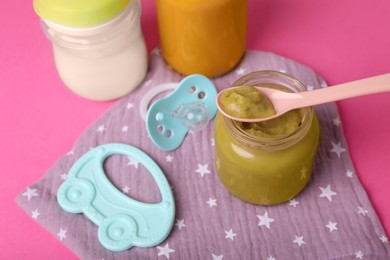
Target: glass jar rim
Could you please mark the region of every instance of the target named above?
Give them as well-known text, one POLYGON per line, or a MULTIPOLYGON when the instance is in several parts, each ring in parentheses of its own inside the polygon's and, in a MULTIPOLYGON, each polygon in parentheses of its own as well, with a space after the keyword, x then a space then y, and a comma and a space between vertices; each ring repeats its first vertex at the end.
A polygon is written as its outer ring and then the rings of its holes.
MULTIPOLYGON (((285 134, 269 136, 255 136, 248 133, 239 126, 236 121, 223 117, 223 120, 229 132, 236 140, 245 145, 254 148, 269 151, 273 151, 285 149, 299 142, 306 135, 310 128, 314 114, 314 111, 312 107, 302 108, 303 114, 301 124, 293 131, 285 134)), ((255 86, 256 84, 269 83, 277 84, 296 92, 307 91, 306 87, 302 82, 290 75, 279 71, 269 70, 263 70, 259 71, 255 71, 245 75, 233 83, 232 86, 255 86)))

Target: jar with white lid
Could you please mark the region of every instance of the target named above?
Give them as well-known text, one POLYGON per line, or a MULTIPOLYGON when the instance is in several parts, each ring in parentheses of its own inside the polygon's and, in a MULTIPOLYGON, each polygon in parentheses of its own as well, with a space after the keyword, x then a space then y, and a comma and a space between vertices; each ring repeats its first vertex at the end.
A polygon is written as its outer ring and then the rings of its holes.
POLYGON ((34 9, 41 18, 44 29, 52 43, 54 58, 57 70, 64 84, 76 94, 87 99, 102 101, 112 100, 126 95, 139 85, 144 78, 147 70, 147 52, 140 25, 141 5, 139 0, 111 0, 97 1, 93 0, 73 1, 59 0, 55 1, 49 0, 34 0, 34 9))

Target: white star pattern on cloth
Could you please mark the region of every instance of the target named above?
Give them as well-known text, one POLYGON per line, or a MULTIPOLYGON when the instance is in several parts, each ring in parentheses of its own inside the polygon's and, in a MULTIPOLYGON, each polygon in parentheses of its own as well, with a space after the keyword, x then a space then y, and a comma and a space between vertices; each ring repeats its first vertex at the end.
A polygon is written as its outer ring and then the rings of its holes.
POLYGON ((284 73, 286 73, 286 69, 282 68, 281 68, 277 71, 284 73))
POLYGON ((300 247, 304 244, 306 244, 303 239, 303 236, 299 236, 295 235, 295 240, 294 238, 293 243, 295 243, 300 247))
POLYGON ((127 125, 124 125, 121 130, 123 131, 121 132, 127 132, 129 128, 127 125))
POLYGON ((319 188, 321 191, 320 197, 323 198, 321 197, 325 197, 330 201, 332 201, 332 196, 338 195, 337 194, 337 193, 331 190, 331 188, 329 184, 326 188, 320 187, 319 188))
POLYGON ((357 251, 355 254, 355 258, 358 259, 363 259, 364 254, 360 251, 357 251))
POLYGON ((40 214, 38 209, 34 209, 36 210, 32 211, 32 217, 33 219, 37 219, 40 214))
POLYGON ((225 236, 226 234, 225 238, 228 239, 234 240, 234 238, 237 234, 232 231, 234 230, 230 229, 229 231, 225 231, 225 236))
POLYGON ((368 215, 368 211, 363 208, 359 206, 358 207, 358 214, 365 216, 366 216, 367 213, 368 215))
POLYGON ((27 188, 27 189, 22 195, 27 197, 28 201, 29 201, 33 198, 31 197, 36 197, 38 196, 37 189, 33 189, 27 188))
POLYGON ((61 180, 66 180, 67 178, 67 173, 64 173, 60 175, 61 180))
POLYGON ((269 217, 268 214, 268 212, 265 212, 264 215, 257 215, 257 216, 259 220, 258 226, 266 226, 269 230, 270 228, 270 224, 275 221, 274 219, 269 217))
POLYGON ((209 198, 209 200, 205 202, 209 205, 210 209, 211 208, 214 206, 217 206, 217 200, 215 199, 209 198))
POLYGON ((181 229, 182 228, 186 226, 184 223, 184 219, 182 220, 177 219, 175 225, 176 226, 177 226, 180 231, 181 229))
POLYGON ((330 220, 326 226, 329 230, 329 232, 331 232, 335 230, 338 230, 337 225, 337 223, 336 222, 332 222, 330 220))
POLYGON ((69 156, 70 155, 74 155, 74 151, 72 150, 68 152, 67 155, 69 156))
POLYGON ((164 247, 158 246, 157 247, 158 251, 159 249, 158 256, 164 255, 162 256, 165 256, 168 260, 170 256, 170 253, 172 253, 176 251, 174 250, 170 248, 169 249, 169 244, 167 243, 164 247))
POLYGON ((199 164, 198 165, 198 169, 194 171, 200 174, 202 178, 203 177, 205 176, 203 175, 210 173, 210 171, 208 169, 208 164, 203 165, 199 164))
POLYGON ((245 69, 244 68, 240 68, 236 70, 236 75, 244 75, 245 71, 245 69))
POLYGON ((129 161, 127 165, 131 165, 135 167, 137 169, 138 169, 139 163, 138 161, 131 157, 128 157, 129 161))
POLYGON ((130 190, 131 189, 127 186, 126 186, 122 188, 123 193, 124 193, 128 194, 130 190))
POLYGON ((62 228, 61 227, 59 233, 57 233, 57 235, 61 241, 66 238, 66 234, 67 230, 62 228))
POLYGON ((218 255, 212 254, 212 260, 222 260, 223 256, 224 255, 218 255))
POLYGON ((128 102, 126 106, 127 109, 130 109, 134 107, 134 104, 130 102, 128 102))
POLYGON ((333 125, 337 126, 338 128, 341 124, 341 121, 339 117, 337 117, 332 120, 333 121, 333 125))
POLYGON ((345 174, 348 176, 346 177, 352 178, 354 173, 352 171, 348 170, 347 171, 345 174))
POLYGON ((289 202, 289 206, 293 206, 294 208, 300 203, 295 199, 291 199, 289 202))
POLYGON ((97 130, 98 132, 102 132, 106 130, 105 125, 101 125, 99 126, 98 126, 97 130))
MULTIPOLYGON (((377 216, 367 201, 354 198, 356 194, 347 192, 360 182, 357 170, 348 163, 349 159, 348 147, 343 138, 341 118, 336 117, 337 111, 324 111, 331 113, 325 115, 329 117, 329 126, 332 131, 331 135, 326 136, 320 152, 326 156, 320 163, 330 167, 324 167, 332 174, 328 175, 316 175, 314 186, 307 190, 311 198, 308 202, 300 196, 288 198, 287 203, 281 204, 282 211, 280 217, 272 206, 255 206, 241 202, 224 190, 214 169, 214 157, 212 151, 215 145, 214 132, 191 136, 193 144, 172 152, 163 151, 156 149, 155 158, 168 173, 167 178, 172 181, 176 180, 174 195, 178 196, 176 218, 173 214, 171 221, 174 225, 173 231, 166 241, 147 249, 149 256, 158 260, 169 260, 189 253, 177 243, 191 237, 198 236, 198 244, 209 244, 197 253, 205 260, 228 260, 231 256, 229 252, 237 252, 245 241, 251 240, 254 244, 258 243, 258 251, 243 253, 244 258, 257 255, 259 259, 268 260, 280 260, 283 256, 283 247, 287 247, 297 257, 319 256, 313 251, 330 249, 331 253, 340 255, 346 253, 344 247, 326 248, 322 245, 330 244, 347 233, 349 227, 346 219, 340 218, 336 211, 338 207, 342 207, 341 202, 345 199, 352 201, 350 209, 344 213, 356 222, 364 226, 377 216), (212 231, 204 233, 194 225, 194 221, 182 213, 190 212, 186 208, 205 213, 206 219, 197 219, 213 229, 216 235, 215 242, 210 235, 212 231), (305 211, 310 210, 313 206, 322 209, 315 214, 320 220, 316 229, 300 229, 305 211), (261 244, 264 235, 276 243, 285 242, 274 248, 261 244), (236 204, 243 205, 239 214, 233 214, 223 215, 236 204), (188 203, 183 195, 199 196, 199 203, 188 203), (174 178, 180 175, 181 170, 190 174, 189 180, 174 178), (278 228, 282 229, 285 237, 278 241, 278 228), (191 150, 203 154, 198 159, 191 155, 191 150), (185 192, 187 184, 195 184, 195 189, 185 192), (338 179, 341 183, 348 184, 343 188, 334 180, 338 179), (345 151, 333 151, 337 145, 345 151), (203 149, 198 149, 202 141, 205 141, 203 149), (186 161, 189 150, 191 159, 186 161), (246 221, 249 225, 241 225, 246 221), (226 245, 221 248, 217 245, 226 245)), ((92 135, 96 137, 117 134, 116 138, 127 140, 135 145, 147 134, 142 131, 135 131, 132 122, 126 122, 128 117, 135 116, 139 122, 143 122, 139 115, 138 106, 139 100, 132 99, 129 107, 125 108, 129 100, 125 100, 114 112, 118 115, 116 125, 103 118, 91 126, 92 135), (97 132, 98 126, 104 124, 102 133, 97 132)), ((50 207, 43 207, 41 203, 48 196, 53 197, 56 204, 55 194, 46 194, 39 184, 29 186, 29 188, 37 188, 34 195, 26 196, 27 185, 22 190, 22 194, 20 202, 24 203, 27 212, 33 222, 41 222, 46 223, 50 207)), ((356 236, 356 246, 350 247, 349 256, 354 259, 357 252, 361 252, 363 260, 370 258, 369 251, 359 245, 371 238, 372 245, 376 245, 380 249, 389 248, 388 239, 381 228, 367 230, 370 237, 356 236)), ((71 242, 75 231, 70 225, 59 222, 52 230, 55 237, 63 243, 71 242)), ((65 153, 71 148, 72 157, 66 157, 68 163, 73 162, 91 145, 99 143, 86 141, 85 144, 79 143, 65 149, 65 153)), ((124 156, 122 161, 125 171, 143 170, 144 166, 136 157, 130 158, 124 156)), ((69 165, 61 165, 53 178, 56 185, 71 177, 66 172, 69 165)), ((305 162, 306 170, 301 163, 298 167, 298 179, 310 176, 310 167, 305 162)), ((133 193, 133 187, 126 181, 118 185, 119 193, 133 193)), ((307 80, 307 82, 318 88, 321 81, 316 78, 307 80)), ((153 88, 157 81, 148 80, 144 85, 150 84, 148 88, 153 88)), ((251 71, 251 67, 238 68, 245 74, 251 71)), ((147 148, 155 148, 151 142, 147 142, 147 148)), ((284 65, 276 65, 274 69, 278 69, 284 65)), ((82 216, 84 222, 91 222, 82 216)), ((153 188, 147 185, 146 190, 153 188)), ((140 176, 136 174, 130 177, 140 176)), ((235 69, 232 74, 236 75, 235 69)))
POLYGON ((384 243, 388 243, 388 238, 384 235, 382 235, 382 236, 378 238, 384 243))
POLYGON ((345 152, 346 150, 345 148, 341 147, 341 143, 339 141, 336 145, 334 142, 331 142, 331 143, 333 147, 330 151, 336 153, 339 158, 341 158, 341 153, 345 152))
POLYGON ((170 155, 168 155, 165 157, 167 163, 168 162, 172 162, 173 161, 173 157, 170 155))

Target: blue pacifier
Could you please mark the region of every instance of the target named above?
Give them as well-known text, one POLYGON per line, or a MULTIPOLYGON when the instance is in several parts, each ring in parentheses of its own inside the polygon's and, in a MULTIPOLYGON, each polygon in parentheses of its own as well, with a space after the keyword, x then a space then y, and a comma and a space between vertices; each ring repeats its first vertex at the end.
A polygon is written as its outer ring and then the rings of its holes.
POLYGON ((132 246, 149 247, 159 244, 169 235, 173 225, 175 213, 174 199, 169 185, 163 173, 156 163, 146 154, 133 146, 112 143, 100 146, 86 153, 73 165, 68 174, 67 180, 58 188, 57 197, 59 205, 66 211, 72 213, 83 213, 93 222, 99 226, 98 237, 101 244, 110 251, 122 251, 131 248, 132 246), (111 183, 104 172, 103 165, 106 158, 115 154, 120 154, 131 156, 145 166, 153 177, 159 187, 162 199, 160 203, 153 204, 143 203, 126 196, 111 183))
POLYGON ((217 92, 212 82, 207 77, 200 75, 190 75, 182 80, 170 94, 164 98, 158 100, 151 105, 146 114, 146 125, 148 133, 155 144, 163 150, 168 151, 174 150, 180 146, 184 138, 189 130, 194 131, 199 131, 204 129, 217 112, 216 101, 217 92))

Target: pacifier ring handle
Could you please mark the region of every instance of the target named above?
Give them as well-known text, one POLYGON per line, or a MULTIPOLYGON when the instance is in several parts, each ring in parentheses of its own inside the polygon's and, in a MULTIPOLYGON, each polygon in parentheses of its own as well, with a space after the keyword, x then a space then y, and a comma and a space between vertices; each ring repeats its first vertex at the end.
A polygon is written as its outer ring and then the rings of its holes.
POLYGON ((145 121, 149 104, 150 104, 152 99, 159 94, 165 91, 175 89, 178 85, 180 83, 176 83, 172 82, 173 83, 166 83, 158 85, 155 87, 151 89, 145 94, 140 103, 140 108, 139 106, 141 118, 145 121))

